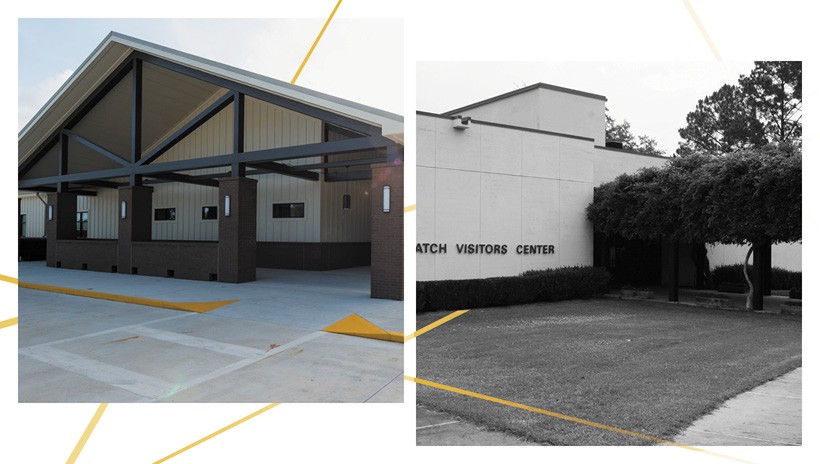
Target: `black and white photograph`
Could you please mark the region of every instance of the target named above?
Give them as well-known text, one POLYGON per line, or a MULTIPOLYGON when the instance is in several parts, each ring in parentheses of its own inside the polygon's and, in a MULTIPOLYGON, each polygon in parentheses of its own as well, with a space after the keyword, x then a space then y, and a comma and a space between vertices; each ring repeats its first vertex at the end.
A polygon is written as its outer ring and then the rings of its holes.
POLYGON ((417 445, 647 445, 677 443, 688 445, 801 445, 802 181, 802 62, 758 62, 714 63, 418 63, 416 306, 417 329, 451 315, 456 317, 420 336, 417 343, 417 445))

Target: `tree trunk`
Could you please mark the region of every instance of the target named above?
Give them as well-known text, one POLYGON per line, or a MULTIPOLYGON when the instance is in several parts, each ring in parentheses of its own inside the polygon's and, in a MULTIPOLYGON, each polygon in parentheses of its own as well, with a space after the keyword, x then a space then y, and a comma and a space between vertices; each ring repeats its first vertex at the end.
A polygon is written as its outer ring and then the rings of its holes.
POLYGON ((745 259, 743 268, 744 272, 744 276, 749 286, 749 291, 747 295, 746 306, 746 310, 752 311, 752 297, 754 290, 754 286, 752 281, 749 276, 748 271, 748 266, 749 260, 757 246, 754 242, 748 251, 745 259))
POLYGON ((679 302, 679 241, 676 240, 671 243, 672 247, 671 272, 671 281, 669 290, 668 299, 671 302, 679 302))

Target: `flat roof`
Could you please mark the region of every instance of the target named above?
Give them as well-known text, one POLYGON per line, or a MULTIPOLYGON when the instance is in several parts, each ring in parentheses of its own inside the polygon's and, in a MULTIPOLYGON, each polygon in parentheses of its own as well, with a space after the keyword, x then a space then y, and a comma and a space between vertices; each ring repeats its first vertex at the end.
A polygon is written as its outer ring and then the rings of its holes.
MULTIPOLYGON (((562 137, 594 142, 594 139, 589 137, 575 135, 526 127, 506 124, 479 120, 470 117, 471 124, 485 125, 490 126, 508 129, 518 130, 535 133, 562 137)), ((455 115, 443 114, 439 114, 422 111, 416 111, 417 115, 432 117, 451 120, 455 118, 455 115)))
POLYGON ((590 93, 568 88, 542 83, 537 83, 532 85, 521 88, 462 107, 443 113, 445 115, 454 115, 460 112, 475 108, 533 90, 538 89, 544 89, 585 97, 604 101, 608 101, 606 97, 601 95, 590 93))

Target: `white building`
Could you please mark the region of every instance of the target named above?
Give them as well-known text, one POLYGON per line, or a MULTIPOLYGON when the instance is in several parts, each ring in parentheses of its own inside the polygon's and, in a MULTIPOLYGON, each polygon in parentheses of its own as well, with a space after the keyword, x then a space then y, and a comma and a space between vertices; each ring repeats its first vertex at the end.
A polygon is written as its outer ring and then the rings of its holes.
MULTIPOLYGON (((594 187, 644 167, 665 165, 667 158, 647 155, 607 146, 605 138, 605 96, 539 83, 441 114, 417 112, 417 281, 478 278, 521 274, 526 270, 578 265, 606 265, 613 273, 641 274, 638 279, 650 284, 669 283, 671 247, 659 244, 640 244, 596 238, 585 208, 593 201, 594 187)), ((679 283, 694 286, 695 270, 689 246, 683 246, 679 256, 679 283)), ((712 266, 723 261, 740 262, 733 255, 733 247, 718 247, 710 249, 712 266)))

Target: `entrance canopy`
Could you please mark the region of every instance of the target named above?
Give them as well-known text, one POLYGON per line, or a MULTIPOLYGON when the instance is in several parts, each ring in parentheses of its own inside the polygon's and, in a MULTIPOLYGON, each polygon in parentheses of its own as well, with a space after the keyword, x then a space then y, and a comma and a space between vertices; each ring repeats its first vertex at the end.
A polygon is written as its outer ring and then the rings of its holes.
POLYGON ((18 186, 20 190, 70 192, 94 196, 96 188, 114 188, 164 182, 181 182, 217 187, 217 178, 275 173, 316 181, 323 169, 326 181, 370 178, 370 169, 348 170, 348 166, 362 166, 394 162, 400 158, 403 120, 400 116, 112 32, 28 124, 21 131, 18 138, 18 186), (319 142, 293 140, 285 146, 247 150, 245 140, 251 130, 244 123, 249 110, 260 105, 272 105, 321 121, 324 133, 319 142), (232 122, 226 129, 233 132, 223 147, 216 147, 208 154, 192 154, 184 159, 162 159, 163 154, 224 111, 232 113, 232 122), (293 164, 297 160, 321 156, 321 162, 293 164))

